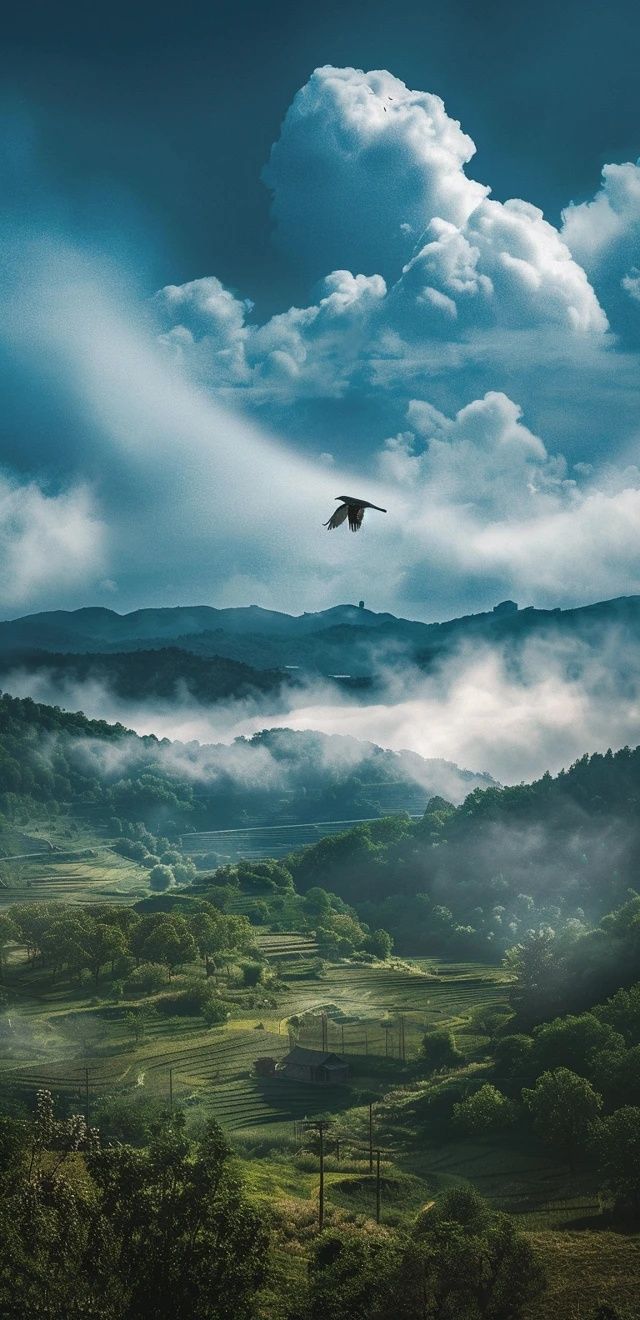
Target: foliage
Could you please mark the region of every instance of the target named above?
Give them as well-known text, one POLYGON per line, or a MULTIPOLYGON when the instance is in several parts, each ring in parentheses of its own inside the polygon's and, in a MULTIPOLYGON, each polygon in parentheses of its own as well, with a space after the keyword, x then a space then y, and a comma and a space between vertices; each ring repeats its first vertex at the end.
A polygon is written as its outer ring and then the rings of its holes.
POLYGON ((437 1072, 447 1068, 454 1067, 461 1062, 462 1057, 456 1045, 453 1033, 445 1027, 425 1033, 422 1043, 422 1056, 429 1072, 437 1072))
POLYGON ((512 1101, 490 1083, 485 1083, 475 1092, 463 1100, 453 1104, 453 1122, 455 1127, 464 1134, 476 1135, 510 1126, 516 1118, 516 1108, 512 1101))
POLYGON ((479 1320, 483 1316, 495 1320, 515 1320, 543 1289, 543 1273, 530 1246, 507 1216, 495 1214, 473 1190, 462 1188, 446 1194, 433 1206, 418 1215, 409 1237, 377 1229, 334 1229, 323 1234, 315 1245, 309 1272, 310 1320, 404 1320, 479 1320))
POLYGON ((567 1068, 559 1068, 541 1074, 532 1090, 525 1088, 522 1093, 523 1102, 532 1115, 535 1129, 544 1141, 559 1150, 567 1158, 570 1168, 574 1167, 577 1152, 586 1145, 592 1127, 602 1107, 602 1098, 585 1078, 580 1077, 567 1068))
POLYGON ((0 1141, 5 1157, 0 1175, 0 1315, 12 1320, 31 1314, 54 1320, 92 1316, 102 1320, 167 1320, 178 1313, 198 1320, 249 1320, 254 1313, 254 1297, 265 1276, 268 1235, 261 1216, 249 1203, 229 1163, 229 1150, 216 1123, 209 1123, 196 1146, 183 1136, 180 1122, 159 1124, 146 1150, 121 1145, 104 1147, 78 1116, 63 1123, 54 1119, 50 1095, 43 1093, 33 1126, 0 1124, 0 1141))
POLYGON ((640 1218, 640 1107, 625 1106, 597 1123, 594 1140, 604 1187, 613 1194, 619 1208, 631 1213, 636 1219, 640 1218))

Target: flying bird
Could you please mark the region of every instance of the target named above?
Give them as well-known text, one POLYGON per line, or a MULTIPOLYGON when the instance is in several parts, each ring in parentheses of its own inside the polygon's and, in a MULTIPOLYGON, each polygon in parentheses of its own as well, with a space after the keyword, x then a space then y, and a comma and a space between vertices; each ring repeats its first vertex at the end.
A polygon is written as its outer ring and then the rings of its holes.
POLYGON ((365 509, 370 508, 386 513, 387 510, 373 504, 368 501, 353 497, 342 496, 336 498, 341 502, 328 521, 324 526, 331 530, 336 529, 348 517, 349 527, 352 532, 357 532, 362 525, 365 509))

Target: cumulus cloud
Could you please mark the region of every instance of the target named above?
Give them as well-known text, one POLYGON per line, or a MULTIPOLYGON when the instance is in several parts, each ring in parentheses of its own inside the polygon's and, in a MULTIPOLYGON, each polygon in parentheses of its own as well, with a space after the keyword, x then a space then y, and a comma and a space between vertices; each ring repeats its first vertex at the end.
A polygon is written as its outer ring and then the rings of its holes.
POLYGON ((640 335, 640 321, 635 303, 639 300, 640 277, 638 271, 640 251, 640 162, 604 165, 601 187, 593 199, 577 205, 570 205, 563 213, 563 236, 574 257, 585 269, 613 320, 614 327, 635 337, 636 343, 640 335))
POLYGON ((78 485, 57 494, 47 494, 34 480, 22 485, 15 479, 0 475, 0 608, 10 608, 26 601, 44 603, 53 594, 58 597, 87 582, 96 582, 106 553, 106 530, 95 509, 92 495, 86 486, 78 485))
POLYGON ((500 203, 487 198, 474 211, 462 227, 436 217, 427 228, 427 242, 405 267, 399 289, 423 315, 423 334, 439 325, 442 333, 452 338, 452 323, 478 327, 497 324, 509 328, 528 328, 539 325, 556 325, 569 330, 600 333, 607 329, 607 321, 583 269, 573 260, 569 249, 539 209, 518 199, 500 203))
POLYGON ((432 216, 438 215, 457 224, 463 222, 489 189, 464 175, 464 167, 475 153, 475 144, 448 114, 440 97, 411 89, 385 70, 366 73, 358 69, 327 66, 317 69, 291 103, 263 176, 272 191, 277 242, 289 253, 300 258, 313 279, 342 264, 355 269, 393 274, 410 254, 432 216))
MULTIPOLYGON (((295 439, 300 417, 288 405, 304 401, 322 448, 334 450, 333 432, 348 433, 349 452, 367 456, 384 435, 375 422, 395 412, 399 427, 411 395, 431 387, 439 406, 449 410, 494 388, 508 386, 541 426, 550 427, 552 443, 567 445, 575 458, 588 458, 601 446, 604 421, 610 443, 629 440, 636 413, 627 378, 638 367, 616 352, 604 308, 568 240, 527 200, 492 200, 488 189, 464 173, 476 147, 436 95, 412 90, 388 72, 326 67, 316 70, 290 106, 264 176, 272 190, 276 240, 301 260, 308 277, 321 281, 306 305, 289 307, 260 325, 249 299, 233 294, 213 276, 161 290, 155 299, 163 345, 205 385, 295 439), (573 453, 578 437, 587 453, 573 453)), ((629 265, 618 279, 618 292, 636 312, 634 267, 629 265)))
POLYGON ((640 590, 640 471, 632 467, 620 472, 581 467, 570 474, 564 457, 549 455, 543 442, 522 423, 520 408, 503 393, 491 392, 447 418, 427 401, 412 400, 406 417, 412 427, 389 439, 379 459, 381 475, 403 494, 408 533, 405 537, 406 591, 415 590, 433 565, 446 565, 447 579, 480 584, 487 580, 518 594, 559 603, 581 596, 626 594, 640 590))

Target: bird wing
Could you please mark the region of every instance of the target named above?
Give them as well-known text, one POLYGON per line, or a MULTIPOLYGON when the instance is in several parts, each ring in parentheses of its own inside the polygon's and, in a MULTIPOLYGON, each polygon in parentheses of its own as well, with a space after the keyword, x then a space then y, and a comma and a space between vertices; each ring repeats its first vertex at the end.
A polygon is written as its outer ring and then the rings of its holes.
POLYGON ((349 507, 347 504, 341 504, 334 512, 328 521, 323 525, 330 530, 337 528, 346 518, 349 507))
POLYGON ((364 507, 361 505, 348 505, 349 527, 352 532, 357 532, 362 525, 364 514, 364 507))

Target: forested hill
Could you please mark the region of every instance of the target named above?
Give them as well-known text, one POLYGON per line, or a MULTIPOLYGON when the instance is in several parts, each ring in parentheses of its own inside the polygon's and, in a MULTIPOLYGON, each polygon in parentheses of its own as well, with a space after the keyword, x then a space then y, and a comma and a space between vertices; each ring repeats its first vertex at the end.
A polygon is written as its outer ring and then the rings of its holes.
POLYGON ((175 646, 165 646, 157 649, 99 653, 92 652, 72 653, 32 650, 0 651, 0 683, 11 689, 14 674, 43 675, 63 691, 88 683, 100 685, 120 699, 148 702, 158 700, 181 701, 186 692, 200 704, 209 705, 230 700, 257 699, 295 686, 295 676, 284 669, 257 669, 250 665, 220 655, 202 656, 175 646))
POLYGON ((568 935, 584 931, 626 900, 640 874, 640 748, 586 756, 556 778, 546 774, 534 784, 472 792, 457 809, 442 800, 432 800, 423 819, 416 823, 400 818, 361 826, 341 836, 328 837, 286 862, 300 891, 319 885, 339 894, 370 922, 390 930, 403 950, 440 951, 472 956, 503 951, 531 931, 545 926, 568 935))
POLYGON ((171 646, 202 656, 224 657, 262 669, 297 666, 309 672, 367 676, 386 663, 397 664, 399 646, 406 659, 426 669, 466 643, 495 645, 516 652, 529 640, 573 641, 600 656, 604 640, 615 629, 619 649, 626 642, 636 646, 640 637, 640 597, 626 597, 566 610, 523 608, 508 600, 486 612, 437 623, 423 623, 348 605, 296 616, 252 607, 220 610, 205 606, 138 610, 124 616, 103 608, 48 612, 0 622, 0 654, 38 650, 74 654, 157 650, 171 646))
POLYGON ((421 812, 432 794, 446 792, 460 800, 476 785, 493 783, 489 776, 476 775, 445 761, 427 761, 412 753, 394 753, 352 738, 276 729, 237 739, 231 745, 170 742, 137 735, 126 728, 5 694, 0 697, 0 811, 9 817, 35 809, 72 811, 105 822, 110 816, 140 822, 163 833, 197 829, 234 828, 249 824, 351 819, 383 815, 390 807, 421 812))

